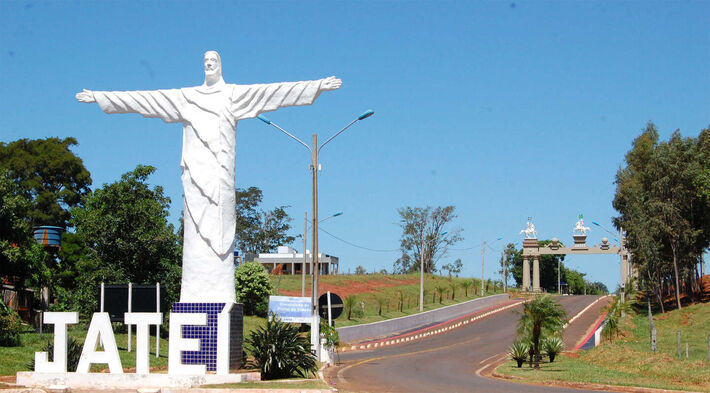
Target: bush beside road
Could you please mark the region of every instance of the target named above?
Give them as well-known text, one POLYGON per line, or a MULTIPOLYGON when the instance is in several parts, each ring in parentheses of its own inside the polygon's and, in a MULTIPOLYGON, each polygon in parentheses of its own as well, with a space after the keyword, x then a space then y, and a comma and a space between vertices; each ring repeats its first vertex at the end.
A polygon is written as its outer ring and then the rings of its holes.
POLYGON ((620 337, 610 342, 605 341, 599 346, 591 350, 572 353, 568 352, 556 358, 554 363, 544 362, 540 370, 536 371, 525 364, 519 369, 513 360, 508 360, 496 370, 498 374, 524 382, 560 384, 564 386, 572 386, 576 383, 647 387, 652 388, 710 392, 710 361, 708 361, 708 335, 710 331, 710 303, 701 303, 654 316, 658 334, 657 338, 658 352, 652 353, 650 346, 650 334, 647 314, 642 304, 636 307, 637 312, 633 312, 622 321, 620 337), (681 331, 681 359, 677 357, 676 342, 676 331, 681 331), (685 358, 685 342, 688 342, 689 358, 685 358))

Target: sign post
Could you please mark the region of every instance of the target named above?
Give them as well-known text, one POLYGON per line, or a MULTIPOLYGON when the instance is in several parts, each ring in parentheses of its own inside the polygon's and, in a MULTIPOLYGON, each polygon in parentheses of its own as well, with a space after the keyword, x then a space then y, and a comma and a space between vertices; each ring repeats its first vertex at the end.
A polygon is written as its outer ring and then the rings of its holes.
POLYGON ((338 318, 342 314, 343 308, 343 301, 337 294, 328 292, 327 294, 323 294, 318 300, 318 312, 320 316, 325 319, 327 318, 329 322, 329 325, 332 325, 332 320, 338 318))

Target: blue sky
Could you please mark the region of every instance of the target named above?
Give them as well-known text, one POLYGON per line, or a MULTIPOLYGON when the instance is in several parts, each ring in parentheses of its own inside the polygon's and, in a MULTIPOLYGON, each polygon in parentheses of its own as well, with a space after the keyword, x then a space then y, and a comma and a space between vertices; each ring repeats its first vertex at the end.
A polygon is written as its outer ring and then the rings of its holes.
MULTIPOLYGON (((710 124, 710 3, 698 1, 668 2, 400 2, 117 2, 2 2, 0 13, 0 140, 75 136, 80 144, 74 149, 91 172, 95 187, 114 181, 140 163, 158 167, 150 182, 163 186, 172 200, 171 221, 176 223, 183 206, 180 178, 181 126, 134 115, 105 115, 96 105, 78 104, 73 96, 83 88, 98 90, 143 90, 200 85, 203 81, 202 54, 211 48, 221 52, 225 81, 244 84, 316 79, 335 74, 344 81, 341 90, 322 94, 313 106, 280 109, 268 118, 308 142, 315 131, 323 141, 367 108, 377 113, 336 138, 321 152, 320 217, 342 210, 345 214, 322 223, 322 228, 358 248, 320 232, 320 250, 340 257, 341 271, 390 269, 399 252, 398 207, 456 205, 457 218, 451 227, 462 227, 464 239, 438 266, 461 257, 466 276, 481 276, 481 241, 504 237, 486 251, 486 277, 492 277, 503 243, 518 242, 527 217, 532 215, 541 239, 556 237, 569 244, 578 213, 611 229, 614 176, 632 142, 649 120, 654 122, 665 139, 676 129, 691 137, 710 124)), ((288 204, 295 234, 302 232, 304 211, 311 212, 310 155, 303 147, 257 120, 244 120, 237 127, 237 187, 257 186, 264 191, 264 208, 288 204)), ((619 259, 615 256, 568 257, 567 264, 614 289, 619 281, 619 259)), ((593 225, 589 243, 597 243, 607 233, 593 225)))

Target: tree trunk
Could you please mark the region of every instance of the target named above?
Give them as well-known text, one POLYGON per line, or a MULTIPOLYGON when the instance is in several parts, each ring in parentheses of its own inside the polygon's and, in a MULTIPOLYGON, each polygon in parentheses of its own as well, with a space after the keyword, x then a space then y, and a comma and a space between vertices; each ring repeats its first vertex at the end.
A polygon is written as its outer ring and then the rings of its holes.
POLYGON ((673 242, 671 245, 673 257, 674 272, 675 278, 675 293, 677 304, 678 310, 682 309, 680 298, 680 287, 679 282, 678 263, 678 259, 677 246, 673 242))
POLYGON ((656 350, 655 336, 654 332, 656 328, 655 327, 655 326, 651 309, 650 298, 650 294, 648 294, 647 297, 647 303, 649 319, 650 332, 650 336, 652 351, 655 352, 656 350))
POLYGON ((657 272, 658 285, 655 291, 654 291, 658 299, 659 305, 660 305, 661 313, 665 313, 664 307, 663 296, 663 284, 660 275, 660 273, 657 269, 656 274, 657 272))
POLYGON ((534 325, 533 330, 533 336, 534 358, 534 368, 536 369, 540 369, 540 358, 539 345, 540 331, 540 327, 534 325))

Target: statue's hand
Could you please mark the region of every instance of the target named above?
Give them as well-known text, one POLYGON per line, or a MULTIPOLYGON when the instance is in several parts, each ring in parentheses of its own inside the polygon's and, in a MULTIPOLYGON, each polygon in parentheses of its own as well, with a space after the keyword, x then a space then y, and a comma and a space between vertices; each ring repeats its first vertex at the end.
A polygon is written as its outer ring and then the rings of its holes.
POLYGON ((86 103, 91 103, 96 102, 92 91, 84 89, 83 90, 83 91, 76 94, 76 98, 79 102, 86 103))
POLYGON ((322 85, 322 89, 325 90, 335 90, 341 87, 342 83, 341 79, 339 79, 334 76, 330 76, 330 77, 324 79, 322 85))

